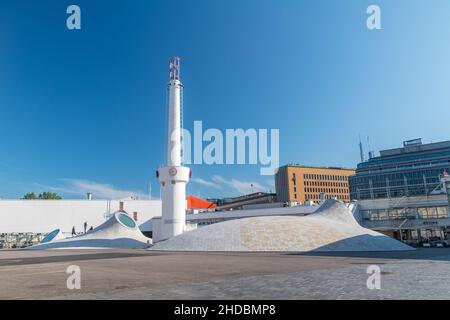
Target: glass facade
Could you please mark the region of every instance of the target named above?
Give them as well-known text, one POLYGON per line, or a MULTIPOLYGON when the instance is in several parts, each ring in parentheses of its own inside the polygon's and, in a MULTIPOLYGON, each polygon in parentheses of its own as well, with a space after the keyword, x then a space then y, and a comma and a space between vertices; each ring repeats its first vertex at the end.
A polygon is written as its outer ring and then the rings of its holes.
POLYGON ((433 207, 413 208, 393 209, 369 210, 365 210, 361 211, 362 216, 364 220, 376 221, 385 220, 424 219, 444 219, 448 218, 448 207, 442 207, 433 207))
POLYGON ((409 196, 427 195, 440 186, 440 180, 444 172, 450 172, 450 141, 437 143, 406 145, 402 148, 381 151, 380 156, 371 158, 367 161, 360 163, 357 167, 356 174, 350 177, 349 183, 351 198, 355 200, 390 198, 409 196))

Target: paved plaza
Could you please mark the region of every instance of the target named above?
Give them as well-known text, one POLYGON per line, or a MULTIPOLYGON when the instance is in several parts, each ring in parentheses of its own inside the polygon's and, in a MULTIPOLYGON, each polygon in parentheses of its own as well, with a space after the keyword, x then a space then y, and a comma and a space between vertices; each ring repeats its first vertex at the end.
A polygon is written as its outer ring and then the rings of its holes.
POLYGON ((428 248, 404 252, 309 254, 281 253, 231 253, 159 252, 140 250, 75 250, 51 251, 0 250, 0 299, 450 299, 450 248, 428 248), (367 266, 378 265, 381 271, 381 289, 368 290, 366 283, 368 278, 367 266), (79 266, 81 273, 81 289, 67 289, 67 268, 72 265, 79 266))

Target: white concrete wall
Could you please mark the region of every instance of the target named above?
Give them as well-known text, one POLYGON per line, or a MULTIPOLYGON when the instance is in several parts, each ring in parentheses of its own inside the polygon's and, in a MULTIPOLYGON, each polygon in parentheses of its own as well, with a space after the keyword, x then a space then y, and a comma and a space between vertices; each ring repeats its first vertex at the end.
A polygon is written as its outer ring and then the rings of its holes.
POLYGON ((159 242, 159 241, 163 240, 162 229, 162 217, 155 217, 151 220, 152 230, 152 239, 153 243, 159 242))
MULTIPOLYGON (((94 228, 102 223, 107 219, 108 213, 108 202, 110 202, 110 214, 119 210, 120 200, 11 200, 0 200, 0 233, 25 232, 42 233, 46 233, 59 227, 64 232, 70 233, 74 225, 78 233, 84 230, 83 224, 86 220, 88 227, 93 226, 94 228)), ((161 215, 161 200, 123 200, 125 210, 132 216, 135 210, 137 213, 137 222, 139 226, 143 225, 141 231, 152 231, 145 228, 152 224, 144 224, 153 217, 161 215)))

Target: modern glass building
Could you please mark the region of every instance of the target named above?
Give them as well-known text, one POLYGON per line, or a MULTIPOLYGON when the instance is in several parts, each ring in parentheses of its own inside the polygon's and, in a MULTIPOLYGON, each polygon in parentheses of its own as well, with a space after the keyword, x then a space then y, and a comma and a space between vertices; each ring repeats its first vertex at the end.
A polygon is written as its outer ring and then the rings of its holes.
POLYGON ((380 151, 380 156, 372 157, 366 161, 358 164, 356 174, 349 178, 350 195, 353 200, 392 198, 408 196, 415 196, 433 194, 440 186, 441 178, 445 172, 450 172, 450 141, 426 144, 422 143, 421 139, 415 139, 417 140, 405 141, 403 147, 399 148, 380 151))

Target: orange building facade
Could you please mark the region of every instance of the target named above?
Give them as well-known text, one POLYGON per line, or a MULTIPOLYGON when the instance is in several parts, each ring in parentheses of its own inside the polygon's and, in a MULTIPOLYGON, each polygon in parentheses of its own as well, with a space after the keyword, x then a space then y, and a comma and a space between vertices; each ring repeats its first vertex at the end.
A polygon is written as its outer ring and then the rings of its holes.
POLYGON ((318 203, 321 199, 321 194, 326 199, 335 199, 346 202, 350 201, 349 183, 348 181, 350 176, 355 174, 355 170, 335 167, 317 167, 297 165, 287 165, 279 168, 275 176, 275 184, 277 196, 277 201, 282 202, 296 202, 303 203, 308 201, 312 201, 318 203))

